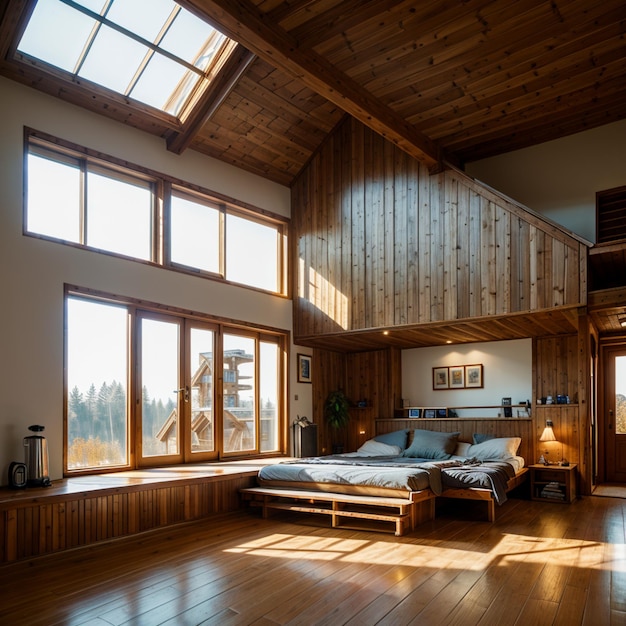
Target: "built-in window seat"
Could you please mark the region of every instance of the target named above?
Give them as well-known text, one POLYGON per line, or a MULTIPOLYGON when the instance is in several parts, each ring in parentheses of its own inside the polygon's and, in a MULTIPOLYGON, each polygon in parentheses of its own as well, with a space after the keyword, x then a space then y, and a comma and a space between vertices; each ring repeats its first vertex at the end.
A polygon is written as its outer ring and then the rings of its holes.
POLYGON ((79 476, 54 481, 50 487, 17 489, 0 488, 0 563, 33 557, 151 530, 241 508, 240 489, 255 486, 258 470, 264 465, 278 459, 260 459, 163 467, 97 475, 79 476))

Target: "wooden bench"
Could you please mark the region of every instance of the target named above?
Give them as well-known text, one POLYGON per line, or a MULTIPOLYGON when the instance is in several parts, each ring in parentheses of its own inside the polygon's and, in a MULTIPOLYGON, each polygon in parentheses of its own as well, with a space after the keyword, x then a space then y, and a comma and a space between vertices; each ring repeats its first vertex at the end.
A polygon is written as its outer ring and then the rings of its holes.
POLYGON ((407 492, 407 498, 342 494, 303 490, 259 487, 240 489, 243 498, 252 506, 261 507, 263 518, 267 518, 270 509, 276 509, 330 516, 332 527, 342 527, 354 529, 387 530, 391 522, 395 536, 400 536, 412 530, 420 523, 434 519, 434 508, 435 496, 429 489, 417 492, 407 492), (365 520, 365 525, 356 520, 365 520))

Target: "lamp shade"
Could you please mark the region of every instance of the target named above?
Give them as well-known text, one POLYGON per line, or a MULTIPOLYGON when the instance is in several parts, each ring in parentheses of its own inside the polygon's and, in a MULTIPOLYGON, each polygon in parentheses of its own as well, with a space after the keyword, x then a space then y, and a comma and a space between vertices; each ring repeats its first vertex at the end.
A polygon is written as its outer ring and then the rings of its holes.
POLYGON ((553 423, 550 419, 546 421, 546 426, 543 431, 541 435, 539 440, 542 442, 557 441, 556 437, 553 430, 553 423))

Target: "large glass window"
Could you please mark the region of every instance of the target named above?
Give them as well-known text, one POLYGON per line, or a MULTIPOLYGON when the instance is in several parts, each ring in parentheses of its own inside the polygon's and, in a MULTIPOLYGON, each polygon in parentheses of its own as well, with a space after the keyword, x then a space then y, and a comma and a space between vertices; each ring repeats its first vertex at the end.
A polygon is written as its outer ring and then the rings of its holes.
POLYGON ((67 291, 67 330, 66 471, 70 473, 198 461, 281 451, 285 409, 286 369, 283 364, 287 337, 284 333, 258 332, 251 328, 240 329, 206 320, 167 313, 103 297, 93 298, 79 292, 67 291), (220 407, 214 403, 219 394, 224 398, 220 407))
POLYGON ((163 267, 286 295, 286 249, 287 220, 262 215, 235 203, 171 181, 166 176, 138 167, 130 168, 128 164, 75 146, 59 145, 33 131, 28 137, 25 219, 26 233, 156 264, 163 267))
POLYGON ((108 468, 128 465, 128 369, 128 310, 122 306, 72 297, 67 299, 67 387, 66 427, 67 436, 66 444, 67 469, 72 470, 83 470, 97 468, 108 468))

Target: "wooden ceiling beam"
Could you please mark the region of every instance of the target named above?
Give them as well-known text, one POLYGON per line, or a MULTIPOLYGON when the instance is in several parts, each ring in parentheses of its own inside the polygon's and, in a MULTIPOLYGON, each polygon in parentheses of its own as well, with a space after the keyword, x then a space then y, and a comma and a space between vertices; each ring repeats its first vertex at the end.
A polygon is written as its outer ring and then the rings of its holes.
POLYGON ((227 98, 247 69, 257 56, 242 46, 238 44, 210 84, 196 105, 190 117, 184 122, 182 131, 168 133, 166 140, 167 150, 180 155, 191 143, 204 124, 210 119, 227 98))
POLYGON ((180 3, 205 18, 227 36, 241 43, 265 61, 295 77, 312 89, 428 167, 432 171, 440 171, 445 158, 438 144, 418 131, 398 114, 314 51, 301 49, 296 39, 275 24, 269 22, 259 10, 247 0, 185 0, 180 3))

